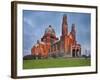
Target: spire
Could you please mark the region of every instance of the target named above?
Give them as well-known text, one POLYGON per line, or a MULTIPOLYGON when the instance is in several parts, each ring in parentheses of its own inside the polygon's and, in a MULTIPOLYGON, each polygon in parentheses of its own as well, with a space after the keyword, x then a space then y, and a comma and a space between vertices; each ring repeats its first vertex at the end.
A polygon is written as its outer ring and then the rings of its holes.
POLYGON ((72 24, 72 28, 71 32, 76 32, 75 28, 75 24, 72 24))
POLYGON ((63 15, 63 24, 67 24, 67 16, 65 15, 63 15))
POLYGON ((76 33, 75 24, 72 24, 72 26, 71 33, 74 39, 75 41, 76 39, 76 33))
POLYGON ((67 16, 65 15, 63 15, 62 28, 62 34, 63 36, 68 34, 68 27, 67 20, 67 16))

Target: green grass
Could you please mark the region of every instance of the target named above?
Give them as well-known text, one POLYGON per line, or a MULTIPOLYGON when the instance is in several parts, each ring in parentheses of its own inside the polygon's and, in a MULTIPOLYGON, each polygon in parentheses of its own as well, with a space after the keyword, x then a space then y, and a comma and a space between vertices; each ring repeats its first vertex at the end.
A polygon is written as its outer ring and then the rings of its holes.
POLYGON ((87 59, 83 58, 58 58, 54 59, 52 58, 48 58, 50 59, 46 59, 32 60, 24 60, 23 65, 23 69, 32 69, 36 68, 34 69, 39 68, 49 68, 62 67, 70 67, 83 66, 90 66, 91 64, 90 60, 88 57, 87 59))

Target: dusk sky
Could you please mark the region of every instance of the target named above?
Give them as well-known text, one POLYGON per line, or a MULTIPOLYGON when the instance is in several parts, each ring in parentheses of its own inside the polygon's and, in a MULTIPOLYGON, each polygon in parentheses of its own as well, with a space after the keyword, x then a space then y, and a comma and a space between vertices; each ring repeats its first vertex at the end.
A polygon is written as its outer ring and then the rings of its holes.
POLYGON ((31 49, 34 44, 36 44, 37 40, 40 40, 41 38, 44 34, 46 28, 50 25, 54 28, 55 31, 58 38, 61 36, 62 21, 63 15, 66 15, 67 16, 68 26, 68 32, 72 31, 71 30, 71 27, 73 23, 76 25, 76 36, 77 42, 81 44, 82 48, 82 50, 87 49, 89 52, 90 50, 90 41, 91 43, 90 39, 91 41, 90 36, 91 35, 90 31, 91 33, 90 28, 91 30, 90 26, 91 22, 90 19, 91 21, 91 15, 88 13, 81 13, 61 12, 47 11, 49 12, 45 11, 37 11, 27 10, 23 10, 23 55, 27 55, 31 54, 31 49))

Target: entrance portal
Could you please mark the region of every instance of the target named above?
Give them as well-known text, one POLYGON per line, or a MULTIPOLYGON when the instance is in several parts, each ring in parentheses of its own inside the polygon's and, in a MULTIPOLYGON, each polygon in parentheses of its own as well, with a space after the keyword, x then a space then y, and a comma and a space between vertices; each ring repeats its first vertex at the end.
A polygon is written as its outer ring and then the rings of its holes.
POLYGON ((75 49, 73 49, 72 52, 72 57, 75 57, 75 49))

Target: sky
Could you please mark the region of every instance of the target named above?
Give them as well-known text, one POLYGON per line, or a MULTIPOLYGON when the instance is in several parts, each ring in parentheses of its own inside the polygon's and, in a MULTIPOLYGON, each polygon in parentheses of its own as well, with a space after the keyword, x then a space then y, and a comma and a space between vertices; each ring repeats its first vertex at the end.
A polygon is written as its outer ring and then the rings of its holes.
POLYGON ((72 24, 75 24, 76 28, 76 38, 78 43, 81 44, 82 48, 82 54, 86 48, 88 51, 89 52, 90 52, 91 42, 91 26, 90 28, 91 24, 91 14, 87 13, 80 13, 66 12, 62 12, 46 11, 41 11, 27 10, 23 10, 23 54, 24 56, 27 55, 31 54, 31 50, 32 46, 36 44, 37 40, 41 40, 41 38, 44 34, 46 28, 50 25, 52 26, 52 29, 53 27, 55 31, 58 38, 60 37, 62 32, 61 33, 62 29, 61 31, 62 25, 62 21, 63 15, 66 15, 67 16, 68 28, 68 32, 72 31, 71 30, 72 24))

